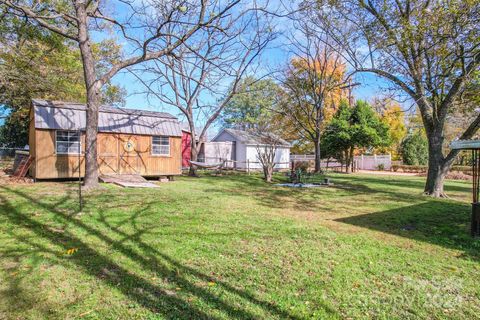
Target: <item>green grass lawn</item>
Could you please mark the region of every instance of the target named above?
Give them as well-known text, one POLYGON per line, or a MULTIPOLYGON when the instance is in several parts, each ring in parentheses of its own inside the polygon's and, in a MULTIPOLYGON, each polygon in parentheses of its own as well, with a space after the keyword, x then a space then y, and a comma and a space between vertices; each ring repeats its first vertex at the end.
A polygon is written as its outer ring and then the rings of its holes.
POLYGON ((332 175, 334 187, 310 189, 289 189, 266 184, 256 175, 193 178, 184 177, 155 189, 124 189, 109 185, 86 196, 84 212, 78 213, 76 185, 72 183, 40 183, 29 185, 0 185, 0 319, 273 319, 378 318, 474 319, 480 315, 480 242, 468 236, 470 184, 466 182, 447 182, 446 191, 452 197, 444 201, 422 196, 423 178, 356 175, 332 175))

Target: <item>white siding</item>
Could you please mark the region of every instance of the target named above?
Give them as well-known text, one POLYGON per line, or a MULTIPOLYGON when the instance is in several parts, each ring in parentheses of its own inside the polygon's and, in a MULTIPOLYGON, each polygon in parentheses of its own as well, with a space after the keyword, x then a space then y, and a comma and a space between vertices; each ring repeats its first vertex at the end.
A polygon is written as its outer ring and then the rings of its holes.
MULTIPOLYGON (((288 169, 290 166, 289 162, 290 160, 290 149, 287 147, 278 147, 276 151, 275 158, 275 162, 278 163, 275 167, 275 169, 288 169)), ((248 159, 250 163, 250 169, 261 169, 261 165, 257 157, 258 153, 256 146, 252 145, 248 145, 246 148, 246 159, 248 159)))
POLYGON ((259 161, 257 157, 257 152, 256 147, 251 145, 247 145, 246 148, 246 161, 249 161, 249 168, 252 169, 259 169, 261 168, 261 164, 256 162, 260 162, 259 161))
POLYGON ((236 159, 237 163, 236 164, 236 168, 238 168, 243 169, 247 167, 247 164, 245 163, 247 160, 247 149, 244 143, 237 141, 236 144, 236 159))
POLYGON ((206 163, 216 163, 223 160, 235 160, 235 142, 227 141, 220 142, 209 142, 204 144, 204 154, 206 163))
POLYGON ((276 162, 280 163, 274 168, 281 169, 289 169, 290 167, 290 148, 286 147, 281 147, 277 149, 277 150, 275 162, 276 162))

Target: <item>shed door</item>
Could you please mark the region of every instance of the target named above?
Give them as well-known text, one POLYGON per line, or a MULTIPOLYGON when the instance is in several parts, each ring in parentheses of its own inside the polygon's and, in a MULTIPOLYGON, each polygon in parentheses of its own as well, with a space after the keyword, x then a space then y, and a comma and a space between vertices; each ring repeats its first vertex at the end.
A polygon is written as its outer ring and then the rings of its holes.
POLYGON ((108 134, 98 134, 98 160, 99 170, 100 174, 114 174, 119 172, 118 164, 119 166, 118 151, 119 146, 118 143, 118 139, 116 135, 108 134))
POLYGON ((119 141, 119 174, 140 174, 141 161, 139 153, 140 147, 140 139, 135 136, 123 136, 119 141))
POLYGON ((190 165, 189 161, 191 160, 191 134, 187 132, 182 131, 182 167, 189 167, 190 165))

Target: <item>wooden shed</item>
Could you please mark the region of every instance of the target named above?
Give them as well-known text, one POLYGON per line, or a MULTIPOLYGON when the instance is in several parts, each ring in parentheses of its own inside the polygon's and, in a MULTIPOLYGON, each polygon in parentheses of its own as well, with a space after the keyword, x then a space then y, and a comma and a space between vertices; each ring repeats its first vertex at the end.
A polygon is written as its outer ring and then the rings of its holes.
MULTIPOLYGON (((167 113, 101 106, 99 113, 99 122, 97 142, 98 161, 100 174, 138 174, 144 176, 168 176, 181 174, 181 154, 182 132, 178 119, 167 113)), ((80 175, 84 176, 84 154, 85 146, 86 108, 85 104, 42 100, 32 100, 30 116, 29 138, 30 154, 34 159, 31 169, 31 175, 37 179, 72 178, 78 177, 80 164, 80 175)))

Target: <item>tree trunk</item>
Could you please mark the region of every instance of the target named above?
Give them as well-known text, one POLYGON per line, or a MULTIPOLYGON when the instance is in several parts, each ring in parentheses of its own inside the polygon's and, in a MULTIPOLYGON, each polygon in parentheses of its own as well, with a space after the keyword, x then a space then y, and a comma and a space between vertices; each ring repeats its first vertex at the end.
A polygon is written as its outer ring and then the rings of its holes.
POLYGON ((266 182, 270 182, 272 181, 273 171, 273 166, 269 164, 263 166, 264 176, 264 178, 266 182))
POLYGON ((429 138, 429 152, 428 167, 427 178, 424 191, 425 193, 434 197, 445 197, 444 188, 444 183, 445 177, 449 170, 453 162, 454 158, 449 161, 445 160, 442 150, 443 139, 440 132, 436 133, 432 133, 429 138))
POLYGON ((351 172, 353 173, 355 172, 355 168, 354 153, 354 149, 352 146, 350 155, 351 159, 351 172))
MULTIPOLYGON (((198 155, 199 151, 198 149, 201 145, 196 143, 196 140, 195 142, 193 137, 192 136, 191 149, 191 161, 197 161, 198 159, 198 155)), ((190 163, 189 173, 188 175, 193 177, 197 177, 197 170, 195 166, 191 164, 190 163)))
POLYGON ((100 102, 98 96, 99 94, 93 90, 89 90, 87 93, 88 98, 87 103, 86 121, 85 154, 85 171, 84 186, 87 188, 96 188, 98 185, 98 173, 97 150, 98 115, 98 111, 100 102))
POLYGON ((315 167, 314 172, 316 173, 321 172, 321 150, 320 139, 316 139, 318 140, 314 142, 315 148, 315 167))
POLYGON ((351 148, 346 150, 346 157, 347 161, 346 166, 346 173, 351 173, 352 169, 353 155, 353 148, 351 148))
POLYGON ((85 169, 84 186, 87 188, 94 188, 98 186, 97 142, 98 122, 98 113, 100 102, 100 88, 96 78, 95 61, 93 55, 88 32, 88 17, 86 11, 86 2, 79 0, 74 2, 78 21, 78 30, 79 46, 83 65, 85 82, 87 94, 86 128, 85 149, 85 169))
POLYGON ((344 168, 344 163, 345 165, 347 160, 346 157, 346 152, 341 151, 340 154, 341 156, 342 154, 342 158, 340 162, 341 166, 340 172, 343 172, 344 168))

